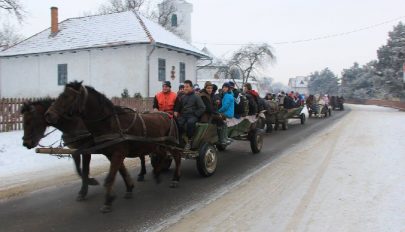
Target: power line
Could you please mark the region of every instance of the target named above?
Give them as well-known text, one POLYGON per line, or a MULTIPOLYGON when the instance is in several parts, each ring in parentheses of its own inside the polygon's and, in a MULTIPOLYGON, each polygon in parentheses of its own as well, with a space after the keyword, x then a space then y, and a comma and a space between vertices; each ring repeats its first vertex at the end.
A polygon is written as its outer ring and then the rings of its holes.
MULTIPOLYGON (((297 40, 289 41, 284 41, 272 43, 276 45, 293 44, 308 42, 322 40, 339 37, 346 36, 355 33, 363 31, 368 30, 400 20, 405 18, 405 16, 400 16, 400 17, 379 23, 360 28, 350 31, 343 32, 339 33, 322 36, 306 39, 297 40)), ((262 43, 220 43, 198 42, 192 42, 196 44, 197 44, 225 46, 242 46, 254 44, 264 44, 262 43)))

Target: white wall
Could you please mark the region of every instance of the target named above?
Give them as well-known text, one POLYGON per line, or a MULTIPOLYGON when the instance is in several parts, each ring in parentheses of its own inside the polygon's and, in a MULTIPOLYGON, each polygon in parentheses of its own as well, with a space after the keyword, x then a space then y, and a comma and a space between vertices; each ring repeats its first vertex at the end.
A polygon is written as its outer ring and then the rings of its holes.
POLYGON ((163 48, 158 48, 151 54, 150 65, 150 95, 153 96, 162 89, 162 82, 158 82, 158 59, 160 58, 166 60, 166 80, 171 82, 173 91, 177 93, 178 87, 180 84, 180 62, 184 62, 186 66, 186 80, 190 80, 194 83, 197 83, 196 72, 197 58, 191 55, 187 55, 183 53, 180 53, 163 48), (175 66, 175 78, 173 81, 171 78, 171 74, 172 66, 175 66))
MULTIPOLYGON (((58 75, 57 70, 58 64, 68 64, 68 82, 73 80, 84 81, 84 84, 92 86, 97 90, 107 95, 107 97, 120 96, 124 88, 127 88, 131 96, 137 92, 141 93, 145 98, 148 93, 148 72, 147 57, 151 49, 151 45, 135 45, 112 48, 95 49, 70 52, 12 57, 0 57, 0 79, 1 97, 56 97, 63 91, 64 86, 58 86, 58 75)), ((177 91, 180 81, 180 62, 186 63, 186 78, 196 83, 196 70, 197 58, 193 56, 162 48, 157 48, 152 54, 150 60, 150 96, 153 96, 161 90, 162 83, 158 81, 158 58, 166 59, 166 80, 171 81, 173 90, 177 91), (170 79, 171 75, 172 66, 175 66, 176 73, 174 80, 170 79)))
POLYGON ((147 75, 146 62, 146 45, 138 45, 136 46, 127 46, 112 48, 84 50, 74 53, 70 52, 24 56, 10 57, 8 58, 4 57, 0 58, 1 65, 0 76, 1 97, 43 97, 47 96, 56 97, 63 90, 63 86, 58 86, 58 82, 57 64, 68 64, 68 81, 78 80, 94 87, 101 92, 105 93, 108 97, 119 96, 125 87, 132 96, 135 92, 139 92, 145 97, 147 92, 146 79, 147 75))

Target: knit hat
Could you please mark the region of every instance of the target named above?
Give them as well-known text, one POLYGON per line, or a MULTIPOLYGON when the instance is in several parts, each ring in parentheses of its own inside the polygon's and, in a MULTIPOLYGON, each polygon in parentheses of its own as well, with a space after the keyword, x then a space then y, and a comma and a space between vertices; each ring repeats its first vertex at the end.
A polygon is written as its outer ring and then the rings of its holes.
POLYGON ((162 86, 166 86, 170 88, 171 88, 171 82, 169 81, 164 81, 162 85, 162 86))
POLYGON ((234 88, 235 87, 235 83, 231 81, 228 82, 229 86, 230 87, 234 88))
POLYGON ((231 87, 230 83, 227 83, 227 82, 223 84, 222 88, 225 87, 230 88, 231 87))

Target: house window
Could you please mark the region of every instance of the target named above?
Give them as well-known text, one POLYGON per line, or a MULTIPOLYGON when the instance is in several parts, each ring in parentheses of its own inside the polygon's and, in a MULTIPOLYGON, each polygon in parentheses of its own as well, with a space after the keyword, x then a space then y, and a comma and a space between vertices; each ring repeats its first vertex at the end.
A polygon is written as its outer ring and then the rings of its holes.
POLYGON ((184 83, 184 82, 186 79, 186 67, 185 63, 181 62, 180 63, 180 83, 184 83))
POLYGON ((63 85, 67 84, 67 74, 68 76, 67 68, 67 64, 58 64, 58 85, 63 85))
POLYGON ((178 22, 177 15, 175 14, 173 14, 171 18, 171 26, 173 27, 177 27, 178 26, 178 22))
POLYGON ((161 81, 166 81, 166 60, 164 59, 159 59, 158 62, 158 80, 161 81))

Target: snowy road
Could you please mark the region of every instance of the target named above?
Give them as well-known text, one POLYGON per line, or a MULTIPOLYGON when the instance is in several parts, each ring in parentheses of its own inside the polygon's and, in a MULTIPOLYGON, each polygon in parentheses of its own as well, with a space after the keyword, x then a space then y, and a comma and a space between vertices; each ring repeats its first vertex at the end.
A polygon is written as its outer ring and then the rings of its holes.
POLYGON ((167 231, 405 231, 405 113, 390 109, 371 106, 351 106, 352 112, 332 127, 305 141, 282 155, 228 194, 200 209, 183 217, 178 223, 167 229, 167 231))

